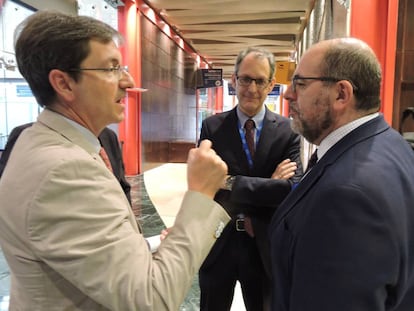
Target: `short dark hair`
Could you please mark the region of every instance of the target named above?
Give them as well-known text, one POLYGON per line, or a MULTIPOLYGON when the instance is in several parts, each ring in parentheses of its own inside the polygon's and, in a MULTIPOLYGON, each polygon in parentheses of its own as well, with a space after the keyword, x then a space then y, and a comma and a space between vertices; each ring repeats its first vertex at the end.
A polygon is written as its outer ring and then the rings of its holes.
POLYGON ((336 40, 327 49, 321 64, 321 75, 341 79, 346 79, 352 82, 357 89, 354 93, 357 100, 357 104, 356 109, 361 110, 370 110, 374 108, 379 109, 380 105, 381 75, 381 67, 374 52, 369 47, 358 40, 349 38, 336 40))
MULTIPOLYGON (((87 57, 90 52, 89 40, 96 40, 103 43, 107 43, 118 40, 122 40, 121 36, 118 31, 103 22, 87 16, 73 16, 58 12, 52 11, 38 11, 26 19, 16 28, 15 35, 15 50, 16 58, 19 70, 28 83, 39 105, 43 107, 49 105, 55 98, 56 94, 53 88, 49 82, 49 72, 53 69, 58 69, 65 71, 74 68, 78 68, 83 60, 87 57)), ((74 72, 69 73, 76 81, 80 73, 74 72)))

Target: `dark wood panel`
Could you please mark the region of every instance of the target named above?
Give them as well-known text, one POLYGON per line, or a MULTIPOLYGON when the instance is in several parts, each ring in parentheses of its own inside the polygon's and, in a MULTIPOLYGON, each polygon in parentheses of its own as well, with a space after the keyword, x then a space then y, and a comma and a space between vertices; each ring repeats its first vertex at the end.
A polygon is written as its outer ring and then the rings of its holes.
POLYGON ((195 147, 195 143, 189 142, 172 142, 170 143, 169 156, 169 162, 172 163, 184 163, 187 161, 188 153, 190 149, 195 147))
MULTIPOLYGON (((405 81, 413 81, 414 83, 414 50, 412 51, 404 50, 402 55, 403 59, 403 65, 402 70, 403 68, 402 80, 405 81)), ((414 42, 414 39, 413 38, 410 40, 414 42)))
MULTIPOLYGON (((400 127, 402 112, 408 107, 414 107, 414 17, 414 1, 410 0, 399 0, 397 39, 397 45, 395 69, 393 116, 392 125, 395 129, 399 129, 400 127)), ((408 129, 411 129, 412 125, 408 123, 403 125, 408 129)))
POLYGON ((141 69, 142 75, 142 87, 147 88, 148 92, 142 93, 141 118, 141 160, 143 172, 148 169, 170 162, 186 162, 188 149, 185 144, 175 144, 176 141, 196 141, 196 100, 191 72, 196 72, 197 61, 173 42, 151 22, 144 18, 141 23, 142 33, 141 43, 142 49, 141 69))
POLYGON ((414 1, 412 0, 404 0, 405 2, 406 10, 405 15, 404 32, 403 47, 405 51, 409 50, 414 51, 414 17, 413 19, 414 13, 414 1))

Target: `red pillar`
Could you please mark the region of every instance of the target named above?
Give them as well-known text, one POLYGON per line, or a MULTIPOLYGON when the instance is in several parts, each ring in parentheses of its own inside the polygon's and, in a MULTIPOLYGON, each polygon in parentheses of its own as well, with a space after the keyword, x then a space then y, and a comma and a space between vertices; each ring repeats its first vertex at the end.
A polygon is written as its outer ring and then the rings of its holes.
POLYGON ((380 62, 383 76, 383 81, 381 91, 381 100, 382 104, 381 109, 387 122, 392 125, 393 96, 394 90, 394 77, 396 49, 397 24, 398 6, 398 0, 351 0, 351 15, 350 32, 351 36, 361 39, 367 43, 375 52, 380 62))
MULTIPOLYGON (((123 144, 123 154, 125 166, 125 171, 126 175, 135 175, 141 173, 141 145, 140 141, 141 137, 141 93, 128 91, 125 110, 125 120, 119 124, 119 137, 123 144)), ((135 1, 125 0, 125 6, 119 8, 118 20, 119 30, 123 35, 125 39, 125 43, 122 49, 124 63, 128 65, 130 74, 133 76, 137 87, 141 87, 141 45, 140 36, 141 38, 140 18, 141 14, 137 11, 137 7, 135 1)))
POLYGON ((215 101, 216 101, 215 106, 215 113, 219 113, 223 111, 223 91, 223 86, 219 87, 217 87, 215 88, 216 92, 215 101))
POLYGON ((398 0, 388 0, 388 10, 387 23, 388 27, 387 32, 387 41, 385 55, 386 55, 383 81, 383 99, 385 104, 383 110, 383 112, 387 121, 390 125, 392 124, 394 105, 394 94, 395 72, 396 59, 397 43, 398 21, 398 0))

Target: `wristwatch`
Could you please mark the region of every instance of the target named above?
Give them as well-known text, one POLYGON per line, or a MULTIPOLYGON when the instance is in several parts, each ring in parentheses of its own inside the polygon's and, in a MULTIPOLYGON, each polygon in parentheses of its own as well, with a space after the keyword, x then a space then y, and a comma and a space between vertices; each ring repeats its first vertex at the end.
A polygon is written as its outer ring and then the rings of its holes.
POLYGON ((225 182, 224 189, 227 190, 232 191, 232 189, 234 182, 236 178, 236 176, 231 176, 227 177, 227 178, 225 182))

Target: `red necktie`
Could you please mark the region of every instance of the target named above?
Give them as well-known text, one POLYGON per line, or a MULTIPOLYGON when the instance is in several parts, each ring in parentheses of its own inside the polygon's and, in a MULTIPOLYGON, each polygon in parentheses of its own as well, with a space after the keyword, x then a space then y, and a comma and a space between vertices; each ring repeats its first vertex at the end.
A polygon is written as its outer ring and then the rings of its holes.
POLYGON ((102 147, 101 146, 99 153, 100 156, 109 170, 112 172, 113 172, 113 171, 110 161, 106 152, 104 148, 102 147))
POLYGON ((244 125, 245 131, 245 136, 248 147, 252 158, 254 157, 255 150, 255 146, 254 137, 255 133, 254 128, 255 130, 255 124, 253 120, 252 119, 248 119, 245 123, 244 125))

